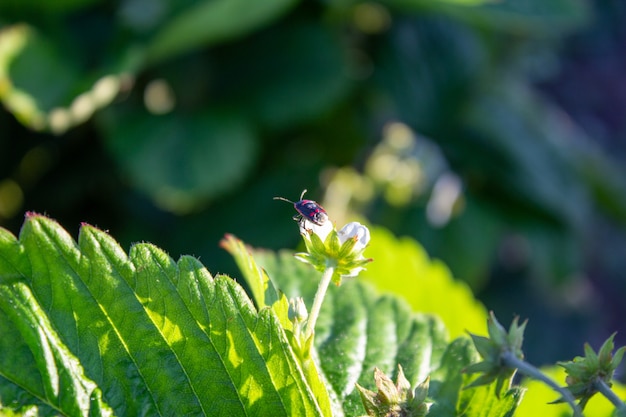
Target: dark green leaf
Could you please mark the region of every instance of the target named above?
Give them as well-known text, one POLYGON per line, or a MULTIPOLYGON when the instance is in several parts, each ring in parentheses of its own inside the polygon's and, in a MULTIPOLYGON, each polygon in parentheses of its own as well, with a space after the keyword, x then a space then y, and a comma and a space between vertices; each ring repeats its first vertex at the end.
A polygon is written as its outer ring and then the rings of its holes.
POLYGON ((624 354, 626 350, 626 346, 621 346, 623 347, 618 348, 615 352, 610 365, 613 370, 617 369, 623 358, 624 354))
POLYGON ((206 78, 210 86, 211 98, 225 102, 248 114, 251 118, 266 128, 280 130, 292 128, 327 115, 330 109, 335 109, 348 94, 353 85, 347 74, 346 54, 342 40, 332 26, 324 25, 309 18, 302 18, 297 15, 240 41, 232 48, 214 48, 210 54, 212 61, 206 78))
POLYGON ((208 200, 231 189, 245 178, 256 159, 257 147, 253 131, 247 121, 234 114, 226 114, 207 110, 194 113, 172 113, 161 116, 151 115, 135 108, 127 114, 111 113, 106 127, 107 145, 135 185, 150 196, 158 205, 168 210, 183 213, 197 208, 208 200))
POLYGON ((504 32, 508 32, 518 35, 523 34, 528 36, 549 35, 554 36, 555 31, 571 30, 580 26, 586 22, 589 17, 589 6, 582 0, 539 0, 507 1, 499 2, 480 0, 442 0, 426 2, 422 0, 393 0, 392 4, 403 8, 420 10, 426 8, 438 10, 468 22, 504 32))
POLYGON ((23 123, 33 128, 42 129, 48 126, 47 113, 54 107, 69 104, 69 93, 74 81, 78 74, 73 62, 62 55, 57 45, 38 34, 36 30, 28 25, 23 24, 9 27, 0 32, 0 79, 6 86, 0 93, 0 97, 4 103, 16 116, 23 123))
POLYGON ((23 13, 27 13, 37 9, 40 13, 45 13, 49 14, 73 12, 79 9, 97 2, 99 0, 64 0, 52 1, 30 0, 3 0, 0 4, 0 12, 7 10, 10 12, 14 12, 18 11, 23 13))
POLYGON ((0 32, 0 83, 4 84, 0 92, 0 98, 8 109, 24 124, 33 129, 63 133, 70 128, 87 120, 99 109, 109 104, 119 92, 123 77, 103 67, 90 74, 81 71, 84 64, 79 54, 70 52, 71 48, 54 39, 49 39, 34 28, 25 24, 14 24, 0 32))
MULTIPOLYGON (((610 359, 612 356, 614 348, 614 342, 613 340, 616 333, 613 333, 603 344, 599 350, 597 356, 601 364, 605 364, 605 362, 610 362, 610 359)), ((585 350, 586 352, 586 347, 585 350)))
POLYGON ((149 50, 148 56, 150 60, 161 60, 201 46, 212 44, 246 34, 271 21, 285 12, 297 2, 293 0, 270 0, 258 2, 251 2, 244 0, 219 0, 213 1, 205 0, 188 8, 165 25, 156 36, 149 50))
POLYGON ((267 127, 280 129, 290 127, 324 114, 329 108, 333 108, 349 91, 350 83, 346 74, 345 53, 342 49, 341 40, 330 30, 313 22, 294 20, 267 33, 260 34, 254 41, 244 45, 244 50, 240 52, 238 66, 245 65, 240 59, 255 60, 255 70, 251 73, 247 70, 243 79, 238 80, 237 90, 246 104, 251 106, 251 114, 267 127))

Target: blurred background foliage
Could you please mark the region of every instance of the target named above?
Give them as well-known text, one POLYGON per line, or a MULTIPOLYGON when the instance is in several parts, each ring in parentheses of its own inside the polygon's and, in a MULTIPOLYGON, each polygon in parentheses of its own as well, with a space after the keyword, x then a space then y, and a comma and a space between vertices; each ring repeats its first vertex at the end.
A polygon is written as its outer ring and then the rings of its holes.
POLYGON ((308 197, 321 202, 340 227, 347 217, 357 216, 421 243, 430 257, 442 260, 506 324, 514 313, 530 319, 526 339, 527 357, 537 365, 579 355, 585 339, 595 346, 617 329, 616 345, 625 344, 626 186, 626 3, 620 0, 383 0, 379 1, 213 0, 0 0, 0 225, 18 233, 26 209, 46 213, 71 230, 84 221, 107 230, 125 246, 146 239, 174 255, 196 254, 212 271, 238 275, 233 261, 217 244, 226 231, 253 245, 275 249, 297 246, 299 238, 289 205, 271 200, 276 194, 295 200, 306 187, 308 197))

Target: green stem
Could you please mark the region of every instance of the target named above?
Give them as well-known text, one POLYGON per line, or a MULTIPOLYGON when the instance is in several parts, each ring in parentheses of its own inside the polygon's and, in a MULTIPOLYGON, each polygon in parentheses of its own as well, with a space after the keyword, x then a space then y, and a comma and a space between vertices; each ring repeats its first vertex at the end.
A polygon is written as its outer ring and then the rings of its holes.
POLYGON ((602 394, 618 409, 626 409, 626 405, 610 388, 602 379, 598 378, 594 383, 594 387, 602 394))
POLYGON ((570 391, 562 387, 553 380, 544 374, 538 369, 530 364, 518 358, 510 352, 506 352, 502 354, 501 358, 504 364, 509 367, 518 369, 522 374, 543 382, 561 394, 562 398, 571 406, 574 412, 574 416, 579 417, 583 417, 580 407, 576 404, 573 396, 570 391))
POLYGON ((320 312, 322 303, 325 297, 326 292, 330 283, 335 270, 335 266, 326 265, 327 266, 323 274, 317 290, 311 310, 307 322, 307 326, 305 334, 305 340, 309 338, 314 332, 316 322, 320 312))

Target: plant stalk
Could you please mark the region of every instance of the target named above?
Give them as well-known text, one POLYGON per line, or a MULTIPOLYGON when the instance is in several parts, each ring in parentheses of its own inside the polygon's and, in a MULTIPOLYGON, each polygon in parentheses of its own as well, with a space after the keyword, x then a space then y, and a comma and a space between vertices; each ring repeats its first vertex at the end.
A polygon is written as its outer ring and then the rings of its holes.
POLYGON ((594 383, 594 387, 603 395, 618 409, 626 409, 626 405, 610 388, 602 379, 598 378, 594 383))
POLYGON ((576 403, 575 399, 569 390, 560 386, 559 384, 544 374, 538 369, 530 364, 518 358, 510 352, 506 352, 501 355, 503 363, 509 367, 518 369, 523 374, 527 376, 543 382, 561 394, 562 398, 572 407, 575 417, 584 417, 580 408, 576 403))
POLYGON ((335 270, 335 265, 327 265, 327 266, 323 274, 317 290, 311 310, 307 321, 307 325, 305 335, 305 340, 309 338, 314 333, 315 325, 321 309, 321 306, 335 270))

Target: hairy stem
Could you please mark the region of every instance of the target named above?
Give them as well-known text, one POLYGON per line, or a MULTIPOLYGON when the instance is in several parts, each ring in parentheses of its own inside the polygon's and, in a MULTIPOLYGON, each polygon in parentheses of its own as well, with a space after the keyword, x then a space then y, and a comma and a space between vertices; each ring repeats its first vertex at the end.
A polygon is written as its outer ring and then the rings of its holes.
POLYGON ((305 335, 305 339, 308 339, 314 332, 316 322, 320 312, 322 303, 325 297, 326 292, 330 283, 335 270, 335 266, 328 265, 325 270, 320 281, 308 319, 307 324, 305 335))
POLYGON ((572 408, 576 417, 583 417, 580 407, 576 404, 573 396, 570 391, 562 387, 553 380, 544 374, 538 369, 530 364, 518 358, 510 352, 504 352, 501 357, 505 365, 509 367, 518 369, 520 373, 543 382, 562 395, 563 400, 567 402, 572 408))

